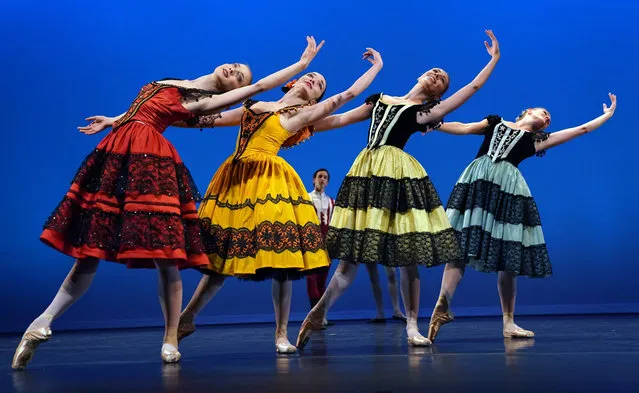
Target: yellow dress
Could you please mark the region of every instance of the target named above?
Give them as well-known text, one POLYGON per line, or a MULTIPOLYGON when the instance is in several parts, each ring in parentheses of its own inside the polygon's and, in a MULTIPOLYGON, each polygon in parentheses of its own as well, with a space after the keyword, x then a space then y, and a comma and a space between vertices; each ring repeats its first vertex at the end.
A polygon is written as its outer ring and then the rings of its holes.
POLYGON ((290 139, 292 135, 280 125, 280 114, 300 107, 288 107, 276 112, 254 113, 251 107, 256 101, 248 100, 244 105, 244 112, 235 151, 220 167, 213 177, 198 211, 199 217, 203 225, 206 249, 210 264, 202 269, 206 273, 214 273, 259 281, 271 278, 280 280, 297 279, 321 269, 327 269, 330 261, 325 249, 317 215, 304 184, 294 169, 282 158, 277 155, 282 145, 290 139))

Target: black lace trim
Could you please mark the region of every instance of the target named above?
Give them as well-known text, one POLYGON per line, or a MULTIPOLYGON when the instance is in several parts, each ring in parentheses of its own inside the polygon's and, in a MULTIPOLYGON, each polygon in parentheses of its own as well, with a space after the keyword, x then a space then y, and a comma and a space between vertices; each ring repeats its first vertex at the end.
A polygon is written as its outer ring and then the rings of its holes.
POLYGON ((250 98, 247 98, 242 104, 246 109, 250 109, 253 105, 261 101, 250 98))
MULTIPOLYGON (((544 132, 535 132, 532 136, 534 142, 540 142, 544 141, 548 139, 550 135, 550 133, 544 132)), ((535 153, 535 155, 539 157, 542 157, 546 154, 546 150, 542 150, 535 153)))
POLYGON ((153 250, 166 248, 177 249, 185 249, 188 254, 201 254, 205 251, 202 239, 200 224, 197 219, 183 219, 181 215, 161 212, 139 211, 123 211, 119 214, 105 211, 95 207, 87 209, 82 207, 76 200, 65 196, 45 223, 44 228, 60 233, 67 243, 75 247, 87 246, 100 249, 111 253, 115 253, 138 249, 153 250))
POLYGON ((484 133, 491 132, 493 132, 495 128, 502 120, 501 116, 492 114, 485 117, 485 118, 488 122, 488 124, 486 128, 483 129, 484 133))
MULTIPOLYGON (((275 280, 280 282, 289 281, 293 281, 305 278, 307 276, 319 273, 323 273, 328 271, 331 267, 327 266, 318 268, 306 270, 301 270, 289 268, 280 269, 272 268, 264 268, 256 270, 255 274, 249 275, 240 275, 232 276, 243 281, 251 281, 258 282, 268 280, 275 280)), ((205 268, 198 268, 199 271, 204 274, 208 274, 219 275, 219 273, 211 271, 205 268)))
POLYGON ((339 189, 335 205, 344 208, 365 209, 369 207, 387 209, 393 212, 404 212, 410 209, 421 209, 429 212, 443 205, 434 186, 428 176, 419 179, 411 178, 396 179, 388 177, 373 176, 369 177, 355 177, 347 176, 339 189))
POLYGON ((177 164, 172 157, 163 157, 151 154, 117 154, 96 149, 84 159, 72 182, 78 184, 82 190, 90 193, 103 192, 108 195, 120 199, 126 195, 156 195, 179 196, 181 203, 201 200, 201 196, 189 171, 183 163, 177 164))
POLYGON ((276 204, 280 202, 284 202, 293 205, 299 205, 304 204, 313 206, 313 202, 305 199, 301 196, 296 199, 284 197, 280 193, 275 197, 268 193, 265 199, 258 198, 255 202, 250 199, 246 199, 243 203, 234 204, 226 202, 220 202, 218 198, 220 195, 210 195, 204 198, 205 201, 215 201, 216 206, 233 210, 239 210, 247 207, 253 209, 259 204, 263 205, 269 202, 276 204))
POLYGON ((524 247, 521 242, 501 240, 493 238, 489 232, 485 231, 480 227, 468 227, 457 233, 462 251, 466 257, 464 258, 468 263, 468 257, 472 255, 475 260, 470 263, 477 271, 488 272, 508 271, 519 275, 540 278, 552 276, 552 269, 547 248, 545 244, 524 247))
POLYGON ((541 220, 537 206, 533 198, 519 195, 515 195, 502 191, 499 185, 486 180, 479 179, 469 183, 457 183, 454 188, 447 203, 447 209, 455 209, 463 213, 467 210, 471 210, 475 208, 480 208, 494 216, 495 220, 506 223, 515 224, 522 224, 526 226, 534 226, 541 225, 541 220))
MULTIPOLYGON (((444 121, 442 117, 441 119, 436 119, 424 124, 418 124, 418 129, 423 132, 431 131, 440 128, 444 121)), ((431 109, 440 104, 441 100, 432 100, 418 106, 417 113, 422 113, 424 116, 430 113, 431 109)))
POLYGON ((185 121, 185 124, 190 128, 199 128, 201 132, 205 128, 214 128, 216 120, 222 117, 222 115, 218 113, 219 114, 203 115, 195 116, 190 118, 185 121))
POLYGON ((459 260, 461 255, 454 230, 450 228, 437 233, 416 232, 399 235, 395 235, 377 230, 368 229, 360 231, 330 227, 326 239, 327 249, 331 258, 343 260, 355 263, 375 263, 395 267, 418 265, 430 267, 459 260))
POLYGON ((252 230, 245 228, 223 228, 218 225, 213 225, 208 217, 201 220, 207 254, 218 254, 222 259, 255 257, 260 250, 278 253, 286 251, 295 252, 300 251, 304 253, 309 252, 314 253, 323 248, 324 244, 319 225, 309 222, 302 226, 290 221, 286 223, 264 221, 258 224, 256 228, 252 230))

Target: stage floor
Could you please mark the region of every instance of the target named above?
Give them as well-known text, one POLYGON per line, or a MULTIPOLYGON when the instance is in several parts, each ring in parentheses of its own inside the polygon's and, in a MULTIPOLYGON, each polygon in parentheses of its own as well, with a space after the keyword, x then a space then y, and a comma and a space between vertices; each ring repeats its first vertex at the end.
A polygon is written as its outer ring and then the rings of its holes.
MULTIPOLYGON (((403 323, 390 320, 384 324, 370 324, 365 321, 337 322, 326 330, 314 333, 312 340, 303 352, 289 356, 276 355, 273 341, 274 325, 258 324, 243 326, 200 326, 195 334, 185 339, 180 348, 183 358, 178 365, 163 366, 159 356, 162 333, 160 329, 112 330, 105 331, 55 332, 49 342, 41 345, 27 371, 13 372, 10 367, 14 349, 20 338, 16 335, 0 335, 0 392, 36 392, 40 393, 77 392, 260 392, 491 392, 533 392, 537 393, 564 392, 639 392, 639 315, 519 317, 520 326, 536 331, 535 340, 503 340, 500 318, 461 318, 443 327, 436 344, 430 348, 414 349, 407 347, 403 323)), ((300 325, 296 323, 290 326, 289 337, 293 343, 300 325)), ((423 334, 427 331, 427 319, 421 319, 420 324, 423 334)))

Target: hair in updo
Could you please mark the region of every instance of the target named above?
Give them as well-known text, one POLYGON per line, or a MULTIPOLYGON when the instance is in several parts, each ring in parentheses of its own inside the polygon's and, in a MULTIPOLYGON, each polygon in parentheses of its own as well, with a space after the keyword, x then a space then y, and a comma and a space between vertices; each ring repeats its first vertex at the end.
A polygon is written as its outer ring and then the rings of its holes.
MULTIPOLYGON (((527 114, 528 109, 525 109, 517 117, 515 121, 517 122, 523 119, 527 114)), ((544 109, 545 111, 545 108, 541 107, 534 107, 529 109, 544 109)), ((550 123, 545 127, 542 128, 547 128, 550 124, 550 123)), ((538 130, 531 130, 534 131, 540 131, 538 130)))
POLYGON ((517 116, 515 121, 519 121, 523 119, 526 116, 528 109, 523 110, 518 116, 517 116))
MULTIPOLYGON (((294 79, 290 81, 285 85, 280 89, 285 93, 286 93, 291 90, 297 81, 297 79, 294 79)), ((317 102, 323 101, 322 100, 326 91, 326 87, 324 91, 321 95, 317 100, 317 102)))
POLYGON ((532 109, 533 110, 538 109, 542 109, 548 111, 543 107, 531 107, 533 108, 529 108, 522 111, 516 119, 516 121, 518 121, 524 118, 527 114, 528 109, 532 109))

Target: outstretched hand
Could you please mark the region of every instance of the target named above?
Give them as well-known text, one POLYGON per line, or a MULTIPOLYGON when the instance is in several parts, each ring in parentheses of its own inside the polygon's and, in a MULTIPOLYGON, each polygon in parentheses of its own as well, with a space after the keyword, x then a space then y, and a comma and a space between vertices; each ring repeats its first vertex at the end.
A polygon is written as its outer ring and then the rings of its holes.
POLYGON ((92 122, 86 126, 82 127, 78 127, 79 131, 85 134, 90 135, 100 132, 112 125, 111 124, 110 119, 104 116, 92 116, 85 119, 92 122))
POLYGON ((615 94, 609 93, 609 98, 610 96, 611 104, 609 108, 606 104, 607 103, 603 103, 603 110, 604 114, 607 114, 611 116, 614 114, 616 107, 617 102, 615 94))
POLYGON ((484 43, 488 52, 493 58, 498 57, 496 58, 500 57, 500 52, 499 45, 498 41, 492 31, 493 30, 485 30, 485 32, 489 37, 491 40, 491 44, 489 45, 487 41, 484 41, 484 43))
POLYGON ((363 59, 365 59, 375 66, 381 68, 383 65, 381 54, 375 50, 371 48, 367 48, 366 52, 364 52, 363 57, 363 59))
POLYGON ((307 36, 307 46, 305 50, 300 59, 304 64, 308 65, 312 61, 324 44, 325 42, 323 39, 318 46, 313 36, 307 36))

